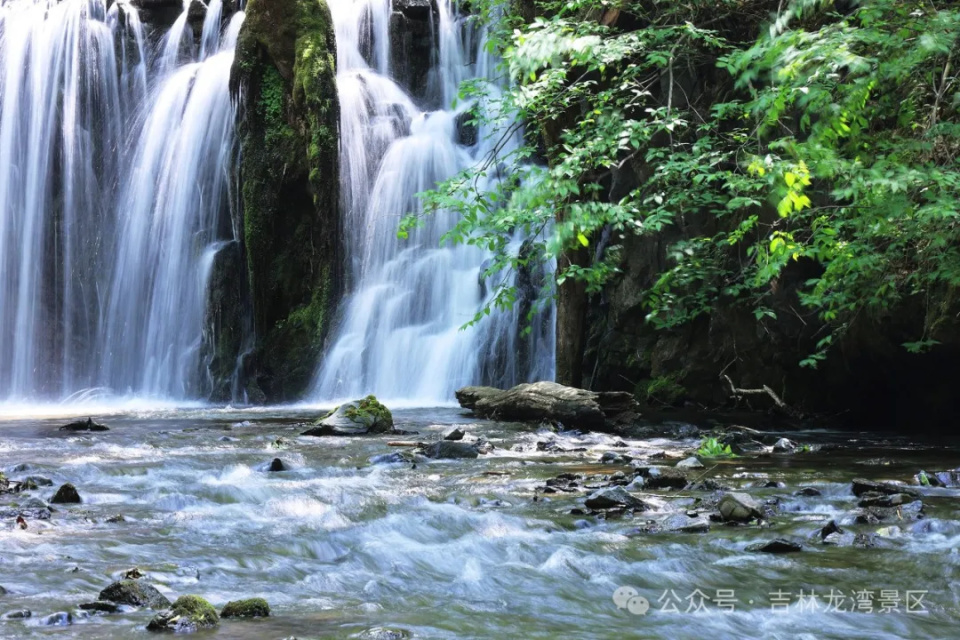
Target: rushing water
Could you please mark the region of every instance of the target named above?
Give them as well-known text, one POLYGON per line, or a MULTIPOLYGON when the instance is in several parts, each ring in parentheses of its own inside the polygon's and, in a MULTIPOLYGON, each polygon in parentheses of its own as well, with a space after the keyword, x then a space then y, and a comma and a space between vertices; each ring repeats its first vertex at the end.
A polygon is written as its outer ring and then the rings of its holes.
MULTIPOLYGON (((528 426, 477 421, 452 410, 400 410, 396 426, 421 432, 409 439, 434 440, 445 426, 456 423, 496 444, 494 452, 473 460, 378 464, 375 457, 399 451, 386 443, 397 436, 300 438, 302 415, 288 411, 201 411, 112 416, 109 432, 73 436, 56 431, 61 421, 25 421, 0 423, 0 467, 9 477, 47 476, 55 486, 27 493, 48 499, 62 481, 75 483, 84 503, 58 506, 50 521, 30 520, 25 531, 4 520, 0 535, 0 613, 29 608, 32 618, 0 621, 0 637, 130 638, 142 635, 150 610, 84 617, 77 608, 134 565, 167 595, 199 594, 218 606, 234 598, 261 596, 271 602, 273 617, 249 622, 222 621, 217 636, 231 638, 347 638, 373 627, 403 628, 418 638, 897 638, 952 637, 960 612, 958 490, 923 489, 927 519, 884 526, 883 546, 872 549, 823 545, 808 538, 832 518, 849 532, 882 530, 880 526, 853 524, 852 476, 908 480, 916 470, 957 466, 958 447, 873 438, 865 434, 795 434, 800 441, 831 441, 838 447, 821 453, 735 459, 703 472, 765 500, 780 495, 783 509, 770 528, 719 526, 704 534, 633 534, 672 509, 688 509, 709 492, 637 492, 654 508, 638 515, 607 519, 567 513, 582 506, 584 493, 543 495, 543 481, 563 472, 607 475, 630 468, 596 463, 605 451, 646 459, 660 450, 695 446, 697 439, 624 439, 603 435, 558 435, 528 426), (745 552, 748 543, 786 535, 810 541, 800 554, 772 555, 745 552), (799 590, 824 598, 832 588, 847 594, 845 613, 797 606, 799 590), (618 610, 611 596, 620 586, 633 587, 652 604, 646 616, 618 610), (905 591, 926 591, 923 614, 905 612, 905 591), (854 591, 874 591, 874 609, 850 612, 854 591), (75 616, 69 628, 44 627, 42 618, 60 610, 75 616), (898 592, 899 611, 880 613, 880 590, 898 592), (726 613, 713 602, 718 590, 734 590, 735 611, 726 613), (685 612, 696 589, 709 596, 703 612, 685 612), (772 611, 772 593, 790 593, 790 609, 772 611), (265 470, 273 457, 280 457, 293 468, 275 474, 265 470), (555 453, 537 451, 537 442, 553 442, 572 451, 555 453), (817 487, 822 497, 794 496, 800 485, 817 487), (769 480, 786 482, 786 488, 758 489, 769 480), (672 601, 681 613, 663 611, 672 601)), ((0 509, 25 498, 24 494, 0 496, 0 509)))
POLYGON ((485 50, 483 34, 445 0, 439 0, 432 18, 434 59, 425 92, 418 100, 395 80, 400 70, 392 68, 391 0, 330 0, 337 40, 338 88, 341 105, 341 189, 351 267, 351 293, 344 305, 341 321, 320 368, 313 392, 314 399, 328 400, 373 392, 384 398, 415 399, 426 404, 451 401, 455 388, 480 383, 509 386, 529 379, 553 379, 553 316, 549 309, 536 317, 528 334, 519 335, 527 320, 517 312, 494 314, 469 327, 465 327, 496 287, 481 280, 487 253, 468 245, 441 245, 441 237, 456 223, 456 214, 445 210, 430 216, 404 240, 396 236, 401 217, 423 210, 417 195, 487 157, 492 141, 482 130, 470 147, 458 140, 456 119, 470 104, 450 108, 462 80, 486 77, 495 66, 485 50), (447 107, 436 111, 424 110, 433 103, 447 107))
POLYGON ((241 13, 226 25, 219 0, 211 0, 197 52, 185 9, 155 55, 135 9, 128 4, 93 0, 11 0, 0 6, 0 62, 0 260, 0 400, 58 400, 85 390, 175 398, 198 397, 203 376, 200 343, 206 290, 205 253, 216 241, 233 237, 228 202, 234 117, 227 84, 241 13))

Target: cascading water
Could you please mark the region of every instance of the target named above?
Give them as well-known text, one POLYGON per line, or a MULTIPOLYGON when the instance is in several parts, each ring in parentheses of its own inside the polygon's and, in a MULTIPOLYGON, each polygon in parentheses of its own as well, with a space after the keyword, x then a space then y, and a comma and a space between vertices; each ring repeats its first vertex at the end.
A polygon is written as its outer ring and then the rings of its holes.
MULTIPOLYGON (((390 0, 330 0, 337 38, 338 86, 341 105, 341 189, 354 291, 344 303, 341 322, 325 355, 314 386, 314 398, 323 401, 374 392, 383 397, 419 402, 448 402, 459 386, 482 383, 507 386, 529 379, 553 379, 553 311, 538 313, 526 335, 520 335, 525 319, 519 308, 504 314, 493 314, 464 329, 494 290, 480 278, 488 255, 476 247, 440 245, 441 236, 457 222, 455 212, 440 212, 430 216, 404 240, 398 239, 397 228, 402 216, 423 209, 416 195, 487 157, 493 138, 481 129, 474 145, 458 144, 457 117, 471 106, 463 103, 457 110, 422 111, 416 99, 395 80, 404 70, 393 48, 404 40, 392 37, 394 8, 390 0)), ((420 103, 450 106, 463 79, 488 77, 495 65, 486 52, 483 35, 445 0, 438 0, 429 17, 432 62, 420 103)))
POLYGON ((202 375, 199 344, 211 250, 234 238, 228 203, 234 115, 227 84, 241 12, 225 25, 219 0, 211 1, 198 46, 194 47, 186 8, 155 58, 136 10, 126 3, 103 0, 13 0, 0 6, 0 322, 0 400, 58 399, 99 386, 123 393, 183 398, 197 394, 202 375))

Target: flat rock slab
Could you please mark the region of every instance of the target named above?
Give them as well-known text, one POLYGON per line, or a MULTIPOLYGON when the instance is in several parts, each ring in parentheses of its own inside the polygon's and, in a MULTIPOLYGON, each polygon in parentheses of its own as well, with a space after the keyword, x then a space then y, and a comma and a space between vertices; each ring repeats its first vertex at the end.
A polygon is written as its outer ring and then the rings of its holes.
POLYGON ((505 391, 487 387, 465 387, 455 393, 462 407, 470 409, 480 417, 500 420, 535 421, 549 420, 559 422, 570 428, 597 430, 611 430, 618 423, 630 422, 638 416, 638 405, 632 394, 624 392, 594 392, 566 386, 553 382, 543 381, 518 385, 505 391))
POLYGON ((859 497, 867 493, 892 495, 897 494, 903 494, 917 497, 921 494, 915 490, 903 485, 887 482, 878 482, 857 478, 852 481, 851 489, 855 496, 859 497))
POLYGON ((782 538, 778 538, 770 541, 757 543, 748 546, 745 551, 754 552, 771 553, 776 554, 789 553, 802 551, 802 545, 782 538))

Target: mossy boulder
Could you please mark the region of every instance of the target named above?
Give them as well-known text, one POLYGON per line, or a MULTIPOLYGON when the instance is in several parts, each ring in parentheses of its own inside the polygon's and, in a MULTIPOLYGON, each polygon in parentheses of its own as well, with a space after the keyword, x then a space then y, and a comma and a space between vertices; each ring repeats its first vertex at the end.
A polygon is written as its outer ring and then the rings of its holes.
POLYGON ((237 618, 270 617, 270 607, 266 600, 262 598, 250 598, 248 599, 227 602, 222 609, 220 615, 223 618, 237 618))
POLYGON ((100 592, 98 600, 121 604, 158 609, 170 606, 170 601, 154 587, 147 583, 139 580, 128 579, 113 583, 100 592))
POLYGON ((379 402, 375 396, 370 395, 362 399, 342 404, 315 423, 315 427, 301 434, 313 436, 340 435, 347 436, 371 433, 385 433, 391 431, 394 426, 392 415, 389 409, 379 402))
POLYGON ((335 42, 330 12, 324 0, 249 0, 239 36, 230 87, 240 99, 241 195, 243 214, 243 237, 257 343, 255 351, 257 382, 270 401, 298 399, 311 380, 342 289, 343 259, 339 205, 339 102, 336 89, 335 42))
POLYGON ((193 632, 200 629, 217 627, 219 623, 219 617, 213 606, 203 598, 193 595, 186 595, 177 599, 170 608, 160 612, 149 622, 147 629, 151 631, 169 631, 185 633, 193 632))

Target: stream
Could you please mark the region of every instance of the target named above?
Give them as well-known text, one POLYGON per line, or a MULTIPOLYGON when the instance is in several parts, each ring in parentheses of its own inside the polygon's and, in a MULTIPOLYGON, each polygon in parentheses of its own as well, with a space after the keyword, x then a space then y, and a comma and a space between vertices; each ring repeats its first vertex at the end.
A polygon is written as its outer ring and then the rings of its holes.
POLYGON ((639 514, 593 513, 582 504, 594 488, 635 472, 622 456, 670 467, 697 447, 702 436, 694 427, 668 423, 647 429, 638 437, 556 432, 530 425, 477 420, 457 408, 395 409, 395 427, 418 434, 323 438, 299 436, 318 410, 298 408, 232 409, 197 408, 136 411, 96 417, 111 429, 95 433, 61 433, 62 418, 0 420, 0 468, 11 481, 41 475, 53 485, 0 497, 0 613, 30 610, 31 617, 0 619, 0 637, 132 638, 152 635, 144 629, 154 611, 129 608, 111 615, 92 615, 77 608, 135 566, 167 597, 196 593, 219 608, 229 600, 263 596, 272 608, 271 618, 221 621, 218 630, 199 633, 229 638, 744 638, 897 638, 952 637, 960 614, 958 489, 912 486, 922 493, 923 518, 856 525, 857 499, 850 490, 853 477, 912 483, 917 471, 951 469, 960 464, 958 443, 867 433, 813 431, 779 434, 813 446, 810 452, 787 454, 760 453, 707 461, 690 479, 709 478, 761 500, 780 503, 767 524, 739 526, 712 523, 709 533, 656 532, 655 522, 703 507, 715 491, 629 489, 650 507, 639 514), (495 445, 491 453, 464 460, 412 460, 412 449, 387 445, 395 440, 433 442, 452 424, 495 445), (9 510, 33 495, 47 501, 64 482, 75 484, 83 503, 55 506, 50 520, 28 519, 22 530, 9 510), (816 532, 832 519, 847 533, 871 533, 872 545, 823 544, 816 532), (747 545, 780 537, 804 542, 802 552, 782 554, 748 552, 747 545), (580 491, 544 493, 545 481, 564 472, 580 475, 580 491), (57 611, 70 613, 71 624, 49 624, 57 611), (272 459, 280 458, 289 470, 269 472, 272 459), (803 486, 818 489, 820 496, 795 495, 803 486))

